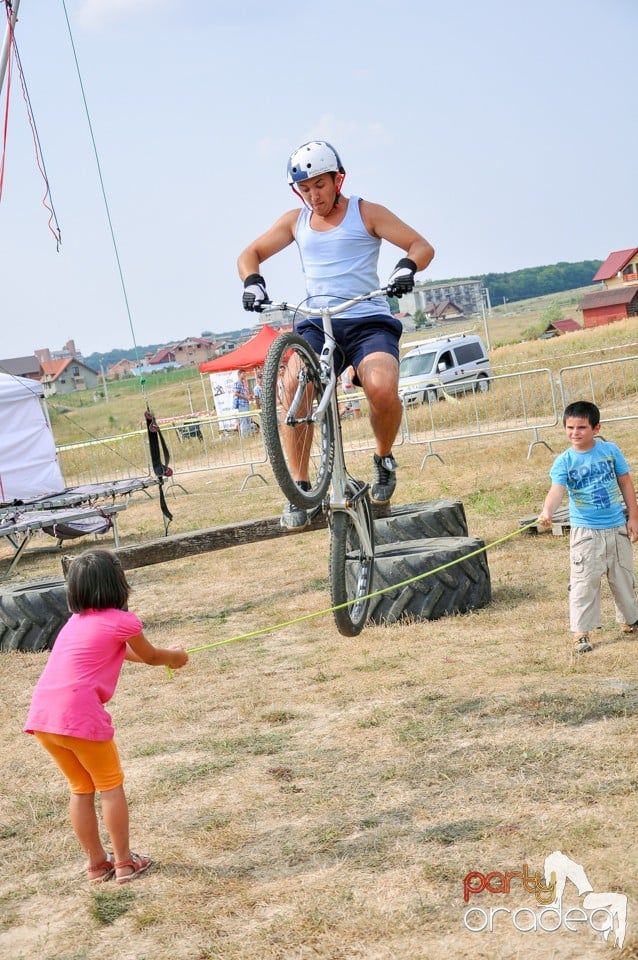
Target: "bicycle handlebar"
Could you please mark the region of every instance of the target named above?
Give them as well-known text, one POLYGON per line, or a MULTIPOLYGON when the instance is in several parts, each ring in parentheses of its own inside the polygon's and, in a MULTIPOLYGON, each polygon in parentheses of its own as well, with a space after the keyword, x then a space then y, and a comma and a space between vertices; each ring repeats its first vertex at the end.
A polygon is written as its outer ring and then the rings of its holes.
POLYGON ((300 305, 293 306, 284 301, 283 302, 267 301, 259 312, 264 313, 279 310, 289 310, 309 316, 327 316, 331 317, 348 309, 358 303, 376 298, 380 296, 386 296, 388 287, 384 287, 366 294, 363 294, 349 300, 344 301, 332 307, 328 306, 313 308, 300 305))

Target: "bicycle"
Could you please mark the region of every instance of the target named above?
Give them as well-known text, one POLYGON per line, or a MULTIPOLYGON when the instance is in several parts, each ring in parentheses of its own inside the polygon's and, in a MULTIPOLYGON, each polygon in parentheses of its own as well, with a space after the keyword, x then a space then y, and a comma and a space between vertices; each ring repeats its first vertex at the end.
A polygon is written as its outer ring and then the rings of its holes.
POLYGON ((336 348, 331 317, 359 302, 385 295, 384 288, 330 307, 315 308, 303 307, 290 308, 286 303, 268 303, 263 312, 292 309, 303 316, 321 318, 325 341, 318 357, 306 340, 296 333, 281 333, 271 344, 263 369, 262 430, 267 454, 276 479, 285 497, 297 507, 308 510, 326 509, 331 536, 329 564, 331 595, 337 629, 345 636, 358 636, 366 623, 374 569, 374 524, 367 483, 355 479, 346 470, 337 397, 337 377, 333 360, 336 348), (299 465, 308 463, 308 490, 301 489, 296 482, 299 465))

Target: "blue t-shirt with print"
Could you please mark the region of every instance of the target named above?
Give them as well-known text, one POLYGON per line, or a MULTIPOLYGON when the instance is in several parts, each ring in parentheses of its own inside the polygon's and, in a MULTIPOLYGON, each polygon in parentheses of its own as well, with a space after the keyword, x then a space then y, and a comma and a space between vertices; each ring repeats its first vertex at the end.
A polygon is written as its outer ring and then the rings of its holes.
POLYGON ((616 477, 629 473, 629 467, 620 449, 613 443, 598 439, 591 450, 579 452, 570 448, 556 458, 550 471, 551 482, 567 487, 569 497, 569 514, 571 526, 601 529, 606 529, 623 525, 626 521, 624 510, 624 501, 616 477))

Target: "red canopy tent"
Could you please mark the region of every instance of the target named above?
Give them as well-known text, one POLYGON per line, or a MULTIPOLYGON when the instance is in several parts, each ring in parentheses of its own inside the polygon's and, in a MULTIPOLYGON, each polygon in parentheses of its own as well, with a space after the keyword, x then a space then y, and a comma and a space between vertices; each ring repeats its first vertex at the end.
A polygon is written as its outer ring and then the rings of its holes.
POLYGON ((211 373, 242 369, 251 370, 257 366, 263 365, 271 343, 279 335, 279 331, 265 324, 255 336, 241 346, 225 355, 203 363, 199 365, 199 372, 204 373, 211 373))

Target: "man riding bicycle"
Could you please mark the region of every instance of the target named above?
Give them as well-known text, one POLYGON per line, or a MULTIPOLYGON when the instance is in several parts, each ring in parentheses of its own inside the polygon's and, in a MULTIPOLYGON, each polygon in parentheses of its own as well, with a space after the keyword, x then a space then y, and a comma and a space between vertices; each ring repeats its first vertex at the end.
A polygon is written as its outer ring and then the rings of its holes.
MULTIPOLYGON (((310 307, 331 306, 379 288, 377 266, 382 239, 405 251, 387 282, 388 295, 399 296, 414 289, 414 273, 427 267, 435 254, 429 242, 386 208, 354 196, 347 198, 341 192, 346 172, 335 149, 326 141, 311 141, 297 148, 288 160, 288 183, 304 204, 303 210, 291 209, 245 249, 238 258, 238 271, 244 283, 243 308, 259 312, 268 301, 265 282, 259 271, 262 263, 295 241, 299 248, 310 307)), ((361 386, 369 403, 370 419, 376 442, 373 467, 374 478, 370 499, 376 504, 388 504, 396 487, 396 463, 391 450, 401 422, 402 406, 398 395, 400 322, 392 316, 385 296, 358 304, 332 319, 338 349, 335 354, 336 375, 352 364, 355 371, 353 382, 361 386)), ((314 320, 305 319, 296 328, 319 355, 325 336, 314 320)), ((301 530, 309 522, 306 511, 288 502, 282 516, 282 526, 301 530)), ((308 464, 300 457, 296 479, 300 487, 308 489, 308 464)))

